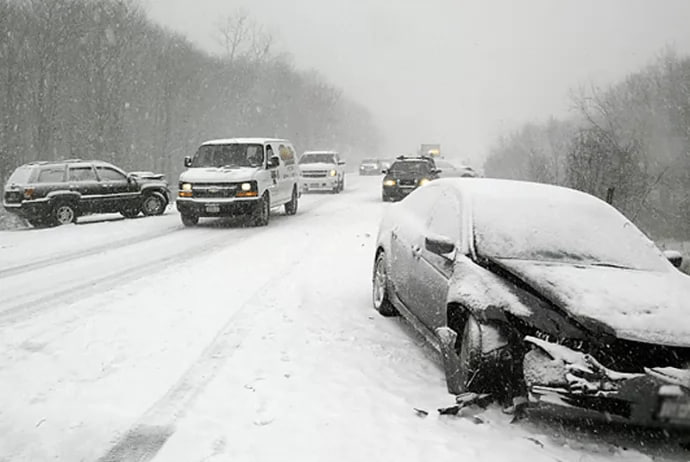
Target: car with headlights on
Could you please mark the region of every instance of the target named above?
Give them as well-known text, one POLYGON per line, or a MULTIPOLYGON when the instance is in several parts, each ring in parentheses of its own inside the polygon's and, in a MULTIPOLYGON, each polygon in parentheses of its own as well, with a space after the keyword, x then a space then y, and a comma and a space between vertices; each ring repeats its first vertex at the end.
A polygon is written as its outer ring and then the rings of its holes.
POLYGON ((302 186, 304 192, 319 191, 324 191, 336 193, 342 192, 345 187, 345 172, 344 170, 345 162, 336 151, 307 151, 300 157, 299 164, 301 175, 302 186))
POLYGON ((299 181, 299 169, 296 162, 295 150, 289 140, 265 138, 235 138, 206 141, 200 146, 194 156, 185 157, 184 164, 188 169, 180 175, 178 197, 176 203, 182 222, 186 227, 198 224, 200 217, 247 216, 255 226, 264 226, 268 224, 272 207, 284 206, 286 214, 293 215, 297 212, 300 192, 299 181))
POLYGON ((433 159, 429 157, 415 157, 399 156, 391 165, 389 168, 382 171, 385 175, 382 181, 382 200, 385 202, 401 200, 417 188, 424 185, 437 178, 439 172, 433 159))
POLYGON ((405 200, 387 209, 380 226, 374 258, 373 283, 373 307, 385 316, 401 314, 441 352, 449 392, 487 392, 508 401, 518 396, 535 405, 544 403, 606 414, 610 418, 644 425, 689 426, 690 418, 690 277, 674 268, 681 263, 677 253, 665 255, 641 230, 608 203, 585 193, 557 186, 516 181, 473 178, 440 179, 411 193, 405 200))
POLYGON ((363 159, 360 164, 359 169, 359 175, 380 175, 382 170, 381 162, 377 159, 371 158, 363 159))

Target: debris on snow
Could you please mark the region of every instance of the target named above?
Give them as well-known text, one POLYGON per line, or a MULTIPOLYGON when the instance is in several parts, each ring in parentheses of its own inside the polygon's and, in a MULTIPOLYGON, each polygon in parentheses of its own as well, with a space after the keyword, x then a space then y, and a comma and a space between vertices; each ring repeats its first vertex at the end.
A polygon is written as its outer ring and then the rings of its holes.
POLYGON ((417 408, 413 408, 417 416, 421 417, 423 418, 428 416, 428 411, 421 409, 417 408))

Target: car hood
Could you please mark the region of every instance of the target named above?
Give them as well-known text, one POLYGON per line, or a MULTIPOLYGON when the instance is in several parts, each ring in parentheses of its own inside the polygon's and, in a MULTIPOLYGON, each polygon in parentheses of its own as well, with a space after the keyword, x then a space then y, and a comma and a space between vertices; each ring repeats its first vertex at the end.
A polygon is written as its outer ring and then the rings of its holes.
POLYGON ((690 277, 672 268, 667 271, 649 271, 569 264, 551 263, 505 259, 496 259, 497 263, 522 280, 542 295, 577 319, 583 321, 591 320, 606 325, 621 339, 672 346, 690 347, 690 277))
POLYGON ((260 169, 255 167, 219 168, 212 167, 210 168, 191 168, 184 172, 180 176, 180 181, 183 182, 197 183, 201 182, 208 183, 216 183, 235 182, 248 181, 255 178, 260 169))
POLYGON ((330 163, 311 163, 307 164, 300 164, 300 169, 303 171, 309 171, 328 170, 332 170, 336 169, 337 165, 330 163))

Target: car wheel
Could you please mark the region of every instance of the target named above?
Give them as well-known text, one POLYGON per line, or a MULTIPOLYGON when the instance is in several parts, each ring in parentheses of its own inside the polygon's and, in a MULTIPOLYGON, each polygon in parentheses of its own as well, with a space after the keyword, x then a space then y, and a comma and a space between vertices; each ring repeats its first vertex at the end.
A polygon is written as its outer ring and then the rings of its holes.
POLYGON ((382 315, 388 317, 398 315, 397 311, 390 301, 388 294, 388 283, 385 254, 382 250, 378 255, 375 262, 373 274, 372 295, 374 308, 382 315))
POLYGON ((197 225, 199 221, 199 217, 195 215, 181 214, 181 220, 184 226, 189 227, 195 226, 197 225))
POLYGON ((147 216, 160 215, 164 213, 167 203, 163 195, 157 192, 147 194, 143 199, 142 204, 142 212, 147 216))
POLYGON ((261 199, 257 203, 253 215, 252 224, 255 226, 267 226, 270 220, 270 199, 268 193, 264 193, 261 199))
POLYGON ((77 212, 76 208, 73 204, 69 203, 61 202, 63 203, 58 203, 53 207, 51 216, 52 220, 55 225, 64 225, 76 222, 77 218, 77 212))
POLYGON ((120 213, 123 217, 128 218, 134 218, 138 216, 141 211, 138 207, 131 207, 120 210, 120 213))
POLYGON ((290 201, 291 202, 286 203, 285 206, 285 211, 287 215, 294 215, 297 213, 298 207, 298 195, 296 187, 294 187, 292 193, 292 197, 290 201))
POLYGON ((341 180, 340 186, 340 190, 341 192, 345 190, 345 179, 344 176, 341 180))

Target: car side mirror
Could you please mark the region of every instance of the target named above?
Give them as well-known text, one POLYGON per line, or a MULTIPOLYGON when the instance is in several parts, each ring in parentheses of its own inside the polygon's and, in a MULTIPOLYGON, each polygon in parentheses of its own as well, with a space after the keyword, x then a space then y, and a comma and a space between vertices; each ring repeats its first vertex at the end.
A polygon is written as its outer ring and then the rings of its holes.
POLYGON ((663 253, 665 257, 669 260, 674 267, 678 268, 682 265, 683 259, 683 257, 681 253, 677 251, 671 250, 665 250, 663 253))
POLYGON ((425 246, 427 250, 435 254, 443 256, 447 255, 455 250, 455 243, 450 239, 444 236, 436 235, 425 237, 425 246))
POLYGON ((338 165, 345 165, 346 163, 347 162, 343 160, 339 160, 338 163, 338 165))
POLYGON ((184 161, 184 166, 188 168, 191 167, 192 163, 192 159, 191 156, 185 156, 184 161))
POLYGON ((267 166, 269 169, 277 168, 279 165, 280 164, 279 157, 275 156, 274 156, 268 159, 267 166))
POLYGON ((383 174, 387 174, 388 173, 388 169, 385 168, 381 170, 382 175, 383 174))
POLYGON ((127 176, 127 180, 128 184, 133 185, 131 184, 136 184, 136 176, 131 174, 128 174, 127 176))

